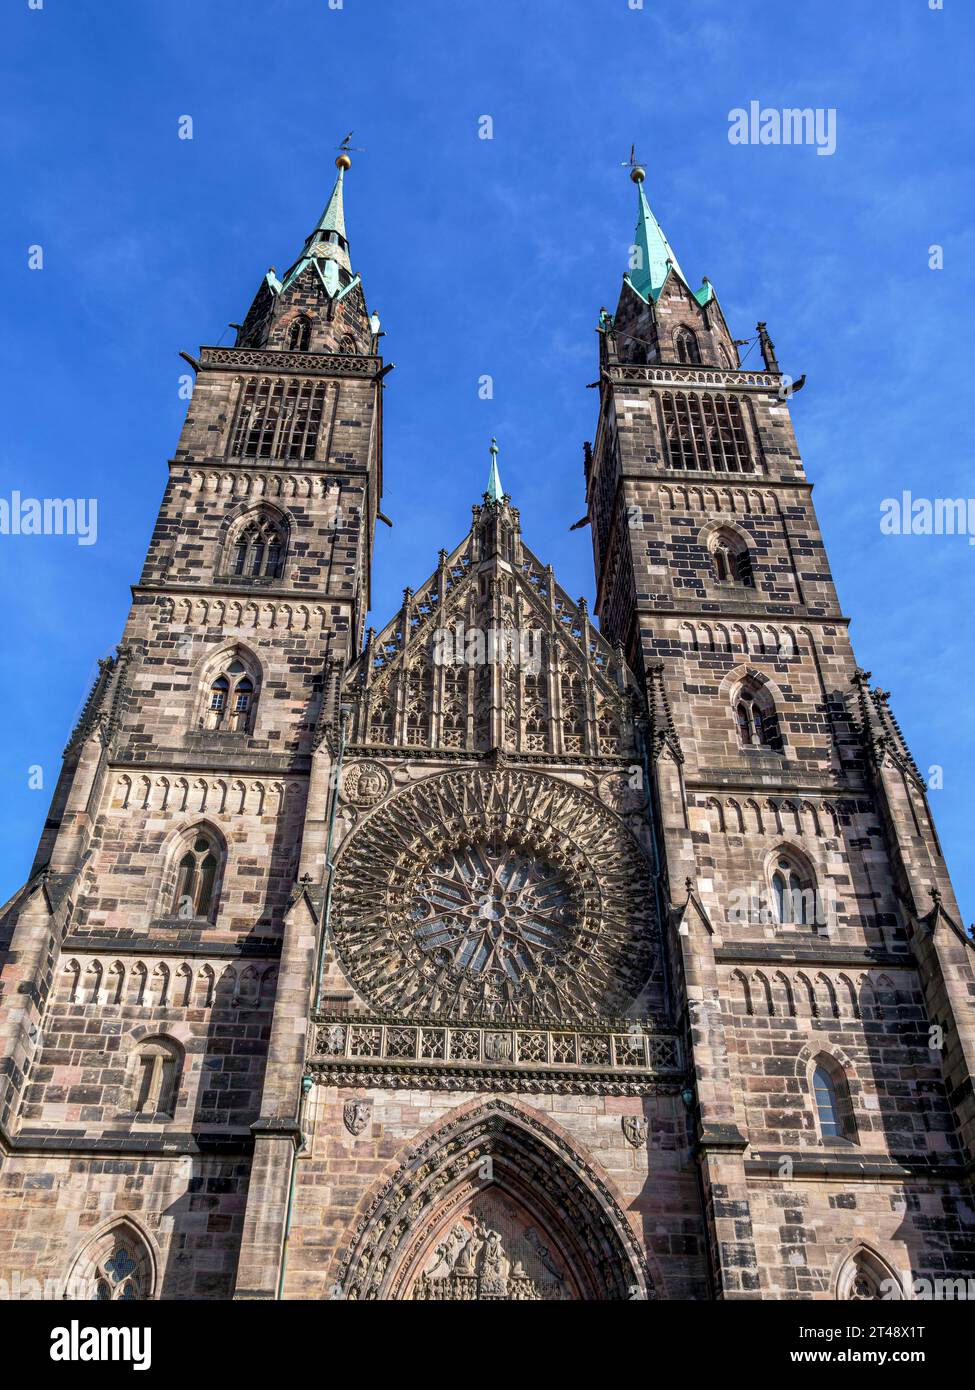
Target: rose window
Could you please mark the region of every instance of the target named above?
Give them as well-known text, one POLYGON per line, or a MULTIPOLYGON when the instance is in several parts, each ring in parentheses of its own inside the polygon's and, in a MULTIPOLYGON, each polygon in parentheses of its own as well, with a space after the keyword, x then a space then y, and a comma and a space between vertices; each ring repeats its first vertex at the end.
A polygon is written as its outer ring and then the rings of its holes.
POLYGON ((538 970, 541 961, 562 951, 570 943, 578 913, 563 874, 547 861, 534 859, 514 848, 480 842, 459 848, 433 863, 421 875, 415 887, 415 905, 411 914, 415 940, 421 951, 470 977, 497 976, 517 983, 538 970))
POLYGON ((574 787, 537 774, 467 770, 422 780, 391 799, 354 831, 337 859, 331 933, 340 962, 366 1002, 387 1017, 480 1020, 591 1020, 621 1017, 641 999, 651 973, 655 930, 648 864, 609 811, 574 787))

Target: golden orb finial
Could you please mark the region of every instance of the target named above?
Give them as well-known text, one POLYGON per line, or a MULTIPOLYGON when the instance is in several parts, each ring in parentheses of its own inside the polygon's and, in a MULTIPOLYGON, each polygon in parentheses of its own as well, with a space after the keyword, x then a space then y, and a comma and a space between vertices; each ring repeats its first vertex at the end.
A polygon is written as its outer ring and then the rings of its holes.
POLYGON ((646 169, 640 165, 636 165, 631 169, 630 176, 632 181, 638 184, 644 182, 646 175, 646 169))
POLYGON ((335 163, 336 167, 343 170, 348 170, 351 166, 352 161, 348 155, 343 153, 336 158, 335 163))

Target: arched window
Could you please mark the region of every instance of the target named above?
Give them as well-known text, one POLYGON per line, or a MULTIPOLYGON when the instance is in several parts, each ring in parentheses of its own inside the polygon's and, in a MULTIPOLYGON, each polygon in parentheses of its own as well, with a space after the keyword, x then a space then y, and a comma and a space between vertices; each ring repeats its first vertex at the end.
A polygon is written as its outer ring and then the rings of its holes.
POLYGON ((212 919, 216 905, 218 876, 221 860, 221 852, 213 836, 204 829, 194 834, 177 861, 176 883, 171 915, 186 920, 212 919))
POLYGON ((824 1139, 842 1139, 855 1140, 856 1136, 849 1092, 844 1071, 832 1057, 820 1056, 815 1059, 810 1079, 813 1102, 819 1135, 824 1139))
POLYGON ((141 1044, 136 1052, 134 1086, 134 1110, 137 1115, 172 1118, 175 1111, 182 1065, 182 1051, 174 1042, 164 1038, 153 1038, 141 1044))
POLYGON ((824 1067, 818 1065, 813 1072, 813 1092, 820 1132, 823 1137, 842 1137, 842 1124, 837 1097, 832 1079, 824 1067))
POLYGON ((245 734, 253 729, 256 710, 256 687, 254 678, 244 661, 231 652, 226 658, 226 664, 209 677, 201 717, 201 725, 208 730, 245 734))
POLYGON ((674 332, 673 338, 675 351, 678 362, 688 364, 701 364, 700 350, 696 336, 693 331, 685 327, 678 327, 674 332))
POLYGON ((340 340, 338 346, 338 352, 343 355, 357 355, 358 348, 354 338, 350 335, 344 335, 340 340))
POLYGON ((310 319, 303 315, 294 319, 290 327, 288 343, 289 349, 295 351, 307 351, 310 343, 311 327, 310 319))
POLYGON ((262 514, 246 518, 239 526, 233 537, 229 550, 230 556, 230 572, 235 578, 277 578, 281 577, 285 540, 282 527, 270 516, 262 514))
POLYGON ((729 528, 722 528, 712 535, 708 543, 715 577, 719 583, 734 584, 754 588, 754 576, 748 546, 742 537, 729 528))
POLYGON ((887 1265, 873 1252, 867 1249, 861 1249, 844 1262, 837 1280, 837 1299, 851 1301, 890 1301, 903 1299, 905 1280, 891 1267, 887 1265))
POLYGON ((818 897, 815 882, 809 870, 789 851, 779 851, 774 858, 770 870, 770 884, 773 913, 776 923, 783 925, 817 925, 820 916, 818 897))
POLYGON ((782 741, 776 710, 767 688, 746 683, 741 689, 735 702, 735 717, 740 744, 744 748, 764 748, 774 751, 781 751, 782 741))
POLYGON ((154 1262, 147 1243, 135 1226, 126 1220, 112 1226, 93 1239, 76 1261, 66 1283, 64 1297, 74 1300, 91 1301, 133 1301, 151 1299, 154 1291, 154 1262))

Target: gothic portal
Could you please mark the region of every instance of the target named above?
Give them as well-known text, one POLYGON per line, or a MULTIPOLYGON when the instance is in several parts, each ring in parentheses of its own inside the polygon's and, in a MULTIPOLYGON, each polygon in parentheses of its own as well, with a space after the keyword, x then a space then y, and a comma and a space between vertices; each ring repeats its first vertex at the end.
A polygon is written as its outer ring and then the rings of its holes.
POLYGON ((466 536, 440 553, 382 630, 365 629, 382 481, 382 403, 388 369, 345 234, 343 154, 328 206, 287 273, 267 272, 233 346, 200 349, 196 385, 121 644, 105 661, 71 740, 31 874, 0 915, 0 1278, 26 1268, 56 1293, 95 1298, 513 1301, 910 1297, 914 1281, 969 1269, 975 1116, 972 943, 960 920, 920 775, 882 692, 854 662, 790 421, 790 400, 764 323, 754 339, 762 364, 743 361, 711 283, 693 289, 648 205, 638 167, 636 251, 615 312, 599 314, 599 414, 582 462, 597 589, 593 613, 562 590, 502 485, 496 448, 466 536))

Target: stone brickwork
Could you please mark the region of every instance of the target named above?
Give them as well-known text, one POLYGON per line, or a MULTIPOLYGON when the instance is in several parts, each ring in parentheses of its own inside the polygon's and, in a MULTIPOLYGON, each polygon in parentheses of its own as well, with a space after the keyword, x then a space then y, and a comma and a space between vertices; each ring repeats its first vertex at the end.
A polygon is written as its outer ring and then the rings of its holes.
POLYGON ((0 1287, 11 1297, 498 1301, 911 1297, 920 1282, 975 1278, 975 972, 921 779, 887 701, 854 660, 790 420, 790 391, 764 324, 741 356, 710 282, 692 291, 640 188, 635 260, 614 315, 600 314, 599 419, 584 460, 600 629, 528 547, 496 466, 469 529, 378 632, 365 627, 382 476, 382 331, 351 265, 343 211, 344 153, 330 203, 288 272, 267 272, 233 346, 200 349, 193 393, 121 644, 100 672, 71 739, 29 880, 0 913, 0 1287))

